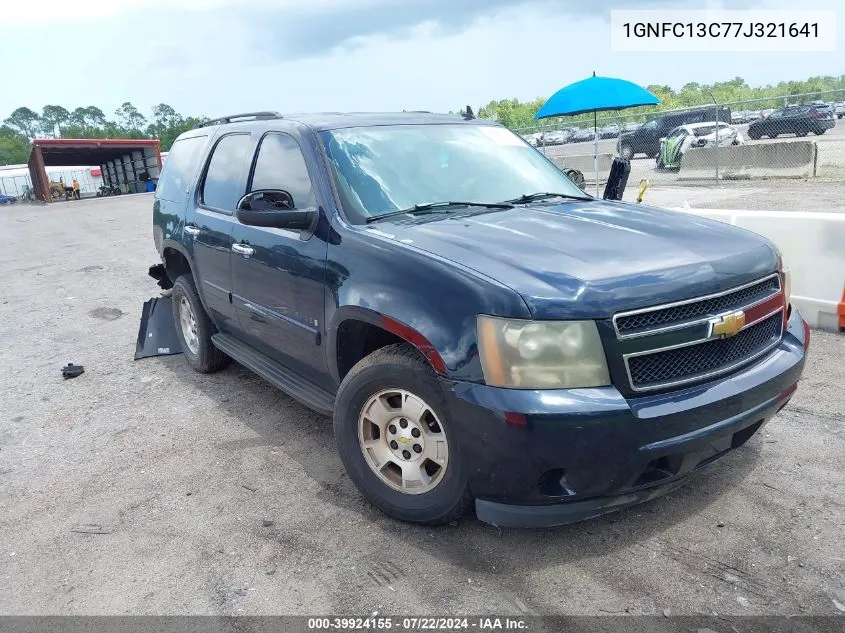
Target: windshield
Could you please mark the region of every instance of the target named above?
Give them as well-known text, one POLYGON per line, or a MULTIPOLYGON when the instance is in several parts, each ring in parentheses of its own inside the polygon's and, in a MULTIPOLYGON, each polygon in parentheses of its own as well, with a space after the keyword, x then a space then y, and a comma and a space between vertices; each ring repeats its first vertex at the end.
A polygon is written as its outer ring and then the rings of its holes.
MULTIPOLYGON (((694 129, 694 136, 698 137, 710 135, 715 133, 717 128, 714 124, 709 126, 705 126, 699 127, 694 129)), ((722 129, 724 129, 728 126, 718 126, 722 129)))
POLYGON ((495 126, 456 124, 421 124, 348 128, 325 131, 320 134, 336 178, 344 210, 350 221, 360 223, 369 218, 427 203, 449 201, 499 202, 538 192, 556 192, 583 198, 586 194, 541 154, 507 129, 495 126))

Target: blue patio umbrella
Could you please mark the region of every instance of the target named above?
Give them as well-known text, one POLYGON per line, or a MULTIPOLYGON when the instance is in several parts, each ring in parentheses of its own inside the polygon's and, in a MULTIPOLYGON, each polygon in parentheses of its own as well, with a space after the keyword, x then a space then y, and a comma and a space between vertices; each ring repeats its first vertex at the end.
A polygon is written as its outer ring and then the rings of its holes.
POLYGON ((592 77, 576 82, 562 88, 550 97, 533 118, 538 119, 561 116, 570 116, 590 112, 594 112, 594 150, 596 177, 596 190, 598 195, 598 154, 597 111, 618 110, 638 106, 659 104, 660 100, 655 95, 634 83, 621 79, 596 76, 594 72, 592 77))

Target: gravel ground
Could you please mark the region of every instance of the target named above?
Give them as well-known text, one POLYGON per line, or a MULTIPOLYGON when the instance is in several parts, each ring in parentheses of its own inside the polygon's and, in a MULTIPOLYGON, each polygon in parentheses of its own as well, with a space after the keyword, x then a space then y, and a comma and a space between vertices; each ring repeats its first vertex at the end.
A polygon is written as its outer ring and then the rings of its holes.
POLYGON ((3 209, 0 213, 0 264, 4 270, 0 302, 0 534, 0 614, 368 614, 638 614, 836 614, 845 607, 844 475, 845 337, 816 332, 805 377, 793 401, 758 437, 706 470, 684 488, 655 502, 577 525, 541 531, 498 530, 469 518, 437 530, 393 522, 366 504, 344 474, 335 450, 330 420, 309 411, 237 365, 210 377, 193 373, 179 356, 132 361, 142 303, 158 290, 145 271, 155 259, 150 227, 151 197, 137 196, 3 209), (63 381, 59 368, 69 361, 86 365, 81 377, 63 381))

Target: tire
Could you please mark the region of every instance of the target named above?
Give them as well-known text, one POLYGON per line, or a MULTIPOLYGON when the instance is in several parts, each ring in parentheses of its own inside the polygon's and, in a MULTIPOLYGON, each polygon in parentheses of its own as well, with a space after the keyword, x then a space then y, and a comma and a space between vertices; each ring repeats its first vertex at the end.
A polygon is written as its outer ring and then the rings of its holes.
POLYGON ((622 145, 620 151, 620 156, 624 158, 629 160, 634 157, 634 153, 632 147, 628 145, 622 145))
POLYGON ((217 330, 210 320, 199 298, 193 278, 190 274, 183 274, 177 278, 173 286, 171 297, 175 328, 185 357, 189 365, 196 371, 200 373, 211 373, 219 370, 226 366, 231 359, 213 345, 211 337, 217 330), (189 307, 193 317, 192 322, 189 316, 183 321, 183 307, 189 307), (186 337, 185 329, 193 331, 186 337), (192 328, 185 321, 191 322, 192 328))
POLYGON ((581 189, 585 191, 586 184, 584 175, 581 171, 569 168, 564 171, 565 175, 576 185, 581 189))
POLYGON ((434 373, 415 348, 405 344, 396 344, 379 349, 357 363, 343 379, 336 398, 334 414, 334 431, 339 452, 347 474, 367 500, 390 516, 403 521, 431 525, 448 523, 466 514, 471 509, 472 499, 454 427, 442 390, 434 373), (437 455, 446 455, 444 467, 427 457, 437 442, 437 455), (408 486, 399 472, 400 464, 404 464, 410 475, 420 479, 408 478, 408 486), (365 407, 373 419, 380 420, 380 427, 365 416, 365 407), (421 437, 420 429, 427 444, 418 445, 414 439, 421 437), (372 441, 374 448, 364 451, 363 442, 372 441), (388 443, 390 436, 408 444, 399 444, 393 439, 393 449, 388 443), (411 459, 401 458, 401 451, 411 459), (417 459, 412 453, 419 453, 422 457, 417 459), (421 417, 414 412, 425 411, 421 417))

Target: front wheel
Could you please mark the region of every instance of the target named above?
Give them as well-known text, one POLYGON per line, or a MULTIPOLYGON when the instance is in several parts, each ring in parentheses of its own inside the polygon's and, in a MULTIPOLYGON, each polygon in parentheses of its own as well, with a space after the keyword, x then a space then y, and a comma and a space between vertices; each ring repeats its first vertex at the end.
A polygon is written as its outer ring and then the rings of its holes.
POLYGON ((348 474, 362 494, 374 505, 390 516, 405 521, 431 525, 447 523, 468 512, 472 501, 455 429, 440 386, 433 371, 413 347, 403 344, 383 347, 357 363, 342 381, 336 399, 334 417, 334 430, 341 459, 348 474))

